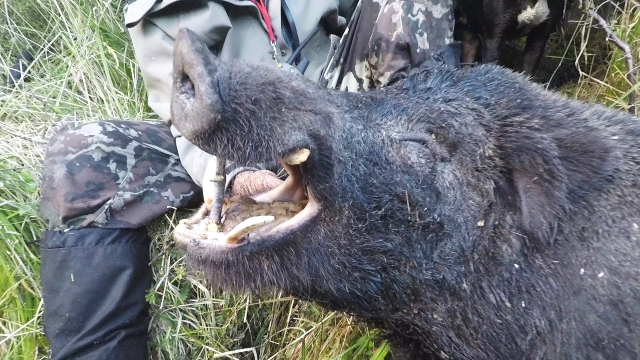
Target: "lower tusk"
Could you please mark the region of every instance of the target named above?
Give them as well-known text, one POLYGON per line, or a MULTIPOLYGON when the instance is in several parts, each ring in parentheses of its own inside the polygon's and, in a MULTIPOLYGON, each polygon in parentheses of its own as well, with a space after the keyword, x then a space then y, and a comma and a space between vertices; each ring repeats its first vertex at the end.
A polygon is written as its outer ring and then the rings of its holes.
POLYGON ((238 243, 243 237, 252 232, 274 221, 275 220, 274 216, 256 216, 245 220, 236 226, 227 234, 226 239, 226 243, 238 243))

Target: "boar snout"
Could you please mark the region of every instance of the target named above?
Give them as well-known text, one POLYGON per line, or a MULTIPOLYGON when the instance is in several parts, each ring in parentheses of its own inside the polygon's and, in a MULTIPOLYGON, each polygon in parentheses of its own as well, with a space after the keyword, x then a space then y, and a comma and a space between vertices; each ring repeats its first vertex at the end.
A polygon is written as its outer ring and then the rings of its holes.
POLYGON ((214 130, 219 121, 221 112, 220 98, 218 92, 218 61, 199 37, 189 29, 181 28, 176 38, 174 52, 174 66, 173 83, 171 99, 171 116, 172 122, 184 137, 189 138, 196 134, 209 133, 214 130))

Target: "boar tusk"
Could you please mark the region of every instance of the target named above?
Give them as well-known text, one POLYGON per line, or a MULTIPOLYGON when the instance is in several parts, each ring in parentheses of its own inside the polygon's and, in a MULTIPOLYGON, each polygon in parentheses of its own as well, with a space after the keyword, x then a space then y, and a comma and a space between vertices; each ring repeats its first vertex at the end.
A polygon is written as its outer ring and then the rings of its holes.
POLYGON ((226 243, 237 243, 246 235, 274 221, 274 216, 256 216, 245 220, 236 226, 227 234, 226 239, 226 243))
POLYGON ((284 156, 283 155, 282 161, 290 165, 298 165, 306 161, 308 158, 310 154, 310 150, 305 148, 301 148, 290 152, 284 156))

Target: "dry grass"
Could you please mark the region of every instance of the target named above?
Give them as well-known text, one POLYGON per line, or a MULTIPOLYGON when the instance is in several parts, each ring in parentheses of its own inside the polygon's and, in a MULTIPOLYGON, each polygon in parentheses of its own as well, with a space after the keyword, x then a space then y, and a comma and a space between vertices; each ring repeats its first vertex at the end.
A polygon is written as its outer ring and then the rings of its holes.
MULTIPOLYGON (((121 23, 123 2, 49 1, 5 0, 0 6, 0 68, 2 75, 25 47, 32 50, 35 60, 28 70, 29 80, 11 88, 0 86, 0 234, 0 243, 0 357, 11 359, 46 359, 47 343, 42 330, 42 309, 38 248, 32 241, 37 239, 44 226, 37 216, 38 186, 47 128, 67 115, 83 122, 104 119, 138 119, 155 117, 146 106, 146 95, 126 32, 121 23)), ((225 358, 252 359, 384 358, 389 348, 371 331, 355 324, 352 318, 276 294, 261 297, 211 293, 197 276, 187 273, 182 255, 174 249, 170 234, 172 225, 183 213, 170 213, 151 226, 153 241, 151 249, 155 283, 146 296, 152 307, 152 321, 149 347, 154 358, 165 359, 225 358)), ((598 102, 614 108, 625 109, 630 87, 624 76, 626 71, 619 52, 604 41, 603 33, 578 13, 566 26, 564 36, 557 36, 551 41, 549 55, 535 79, 548 83, 567 96, 598 102)), ((610 3, 598 11, 615 21, 613 28, 618 36, 632 45, 636 67, 640 61, 640 13, 638 0, 622 1, 618 9, 610 3)))

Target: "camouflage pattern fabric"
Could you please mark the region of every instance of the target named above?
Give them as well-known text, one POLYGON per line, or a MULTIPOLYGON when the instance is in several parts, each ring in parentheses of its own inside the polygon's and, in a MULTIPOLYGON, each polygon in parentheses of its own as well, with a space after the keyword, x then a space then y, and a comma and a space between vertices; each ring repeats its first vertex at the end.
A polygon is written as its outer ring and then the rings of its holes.
POLYGON ((157 218, 171 209, 199 205, 202 201, 202 191, 191 179, 180 163, 174 139, 167 124, 159 122, 137 121, 101 121, 87 124, 56 134, 50 139, 45 157, 40 208, 40 214, 51 230, 79 229, 85 227, 120 228, 138 228, 157 218))
POLYGON ((418 66, 449 44, 453 42, 454 21, 452 0, 422 0, 404 1, 382 0, 361 0, 358 5, 320 81, 320 86, 352 92, 364 91, 383 86, 403 77, 410 69, 418 66))

